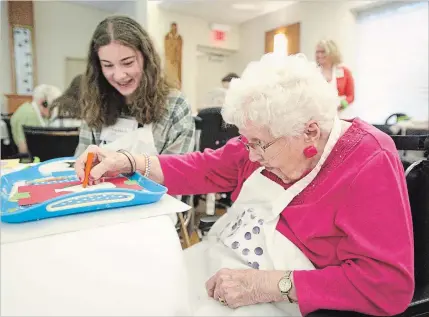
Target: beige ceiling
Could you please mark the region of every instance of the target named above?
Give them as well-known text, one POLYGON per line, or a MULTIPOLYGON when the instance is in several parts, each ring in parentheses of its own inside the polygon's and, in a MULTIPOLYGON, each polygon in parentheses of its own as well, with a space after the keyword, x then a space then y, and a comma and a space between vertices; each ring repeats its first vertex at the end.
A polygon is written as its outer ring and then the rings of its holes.
MULTIPOLYGON (((161 0, 157 1, 162 9, 202 18, 210 22, 229 24, 239 24, 252 19, 258 16, 278 10, 296 2, 294 1, 256 1, 252 0, 248 1, 242 0, 161 0)), ((65 1, 92 7, 111 12, 117 12, 125 1, 95 0, 62 0, 65 1)), ((147 1, 145 0, 128 0, 131 1, 147 1)))
POLYGON ((266 1, 224 0, 164 0, 160 2, 161 9, 162 8, 184 14, 202 18, 210 22, 230 24, 239 24, 265 14, 278 10, 294 3, 296 1, 266 1))

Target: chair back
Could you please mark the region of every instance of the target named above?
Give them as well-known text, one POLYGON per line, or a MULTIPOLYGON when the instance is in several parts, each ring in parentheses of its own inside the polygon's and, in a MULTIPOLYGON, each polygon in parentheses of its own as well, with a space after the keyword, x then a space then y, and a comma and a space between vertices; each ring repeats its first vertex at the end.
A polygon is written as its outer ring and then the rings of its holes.
POLYGON ((41 161, 44 161, 55 158, 74 156, 75 150, 79 141, 79 128, 75 127, 67 128, 39 127, 24 126, 23 128, 26 139, 28 150, 32 157, 39 157, 41 161))
POLYGON ((195 151, 199 151, 200 147, 200 143, 202 126, 202 120, 201 118, 197 116, 193 116, 195 125, 195 145, 194 149, 195 151))
POLYGON ((8 114, 6 115, 2 114, 1 118, 5 123, 6 125, 9 138, 7 143, 2 140, 1 145, 1 158, 4 159, 10 158, 18 154, 18 149, 13 139, 12 134, 11 122, 10 122, 12 114, 8 114))
POLYGON ((222 118, 221 111, 221 107, 204 108, 198 113, 198 117, 202 120, 201 124, 201 128, 200 145, 199 150, 202 151, 207 148, 213 149, 217 149, 223 146, 232 138, 239 136, 238 128, 234 126, 226 124, 222 118))
POLYGON ((398 122, 403 120, 407 120, 411 119, 404 113, 392 113, 385 121, 385 125, 390 125, 398 123, 398 122))
MULTIPOLYGON (((408 192, 412 215, 414 236, 415 272, 416 287, 427 285, 429 284, 429 162, 428 158, 424 158, 410 165, 406 171, 406 177, 408 192)), ((392 136, 399 151, 400 150, 406 150, 425 151, 429 150, 429 135, 423 135, 419 136, 392 136)))
POLYGON ((423 159, 415 165, 411 165, 407 172, 407 183, 413 220, 415 252, 415 278, 417 286, 428 285, 429 283, 429 159, 423 159))
POLYGON ((65 116, 58 116, 53 120, 51 121, 49 125, 50 127, 63 128, 71 128, 80 127, 82 124, 82 120, 76 118, 65 116))

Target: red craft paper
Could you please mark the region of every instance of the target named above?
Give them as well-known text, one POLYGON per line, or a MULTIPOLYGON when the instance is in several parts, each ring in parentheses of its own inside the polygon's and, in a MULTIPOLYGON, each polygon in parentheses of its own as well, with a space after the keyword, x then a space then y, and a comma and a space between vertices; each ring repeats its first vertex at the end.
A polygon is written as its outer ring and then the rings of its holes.
MULTIPOLYGON (((63 195, 69 194, 72 192, 57 192, 54 190, 78 185, 82 183, 79 181, 73 181, 71 182, 67 182, 50 184, 36 185, 26 185, 18 187, 18 193, 23 193, 28 192, 31 196, 28 198, 21 198, 18 202, 20 206, 31 205, 41 203, 46 201, 63 195)), ((121 177, 112 178, 104 179, 105 182, 109 182, 113 184, 118 188, 123 188, 137 190, 141 190, 143 189, 140 185, 136 184, 127 184, 125 183, 129 178, 121 177)))

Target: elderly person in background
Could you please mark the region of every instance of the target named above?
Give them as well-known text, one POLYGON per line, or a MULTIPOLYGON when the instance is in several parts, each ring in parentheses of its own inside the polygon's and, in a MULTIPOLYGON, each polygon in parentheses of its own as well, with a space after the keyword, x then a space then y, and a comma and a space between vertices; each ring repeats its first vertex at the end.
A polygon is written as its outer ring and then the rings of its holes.
MULTIPOLYGON (((186 250, 185 255, 189 262, 191 290, 195 293, 195 315, 227 316, 305 315, 320 309, 354 311, 387 317, 404 311, 410 302, 414 288, 412 222, 403 169, 393 142, 387 135, 361 120, 344 121, 337 118, 337 96, 315 65, 310 63, 302 55, 286 57, 269 55, 248 66, 240 79, 232 80, 226 98, 223 114, 225 121, 238 127, 243 136, 230 140, 223 148, 181 155, 134 156, 135 162, 127 152, 118 153, 94 146, 87 149, 97 156, 90 174, 93 183, 104 176, 137 171, 149 174, 150 178, 168 187, 170 195, 232 191, 233 207, 213 225, 208 239, 186 250)), ((76 174, 83 179, 86 153, 76 160, 76 174)))
POLYGON ((34 88, 32 103, 24 103, 15 111, 11 118, 11 127, 13 139, 17 146, 20 153, 27 153, 27 146, 23 128, 23 126, 45 127, 50 125, 52 120, 49 108, 52 102, 61 95, 60 89, 54 86, 42 84, 34 88))
POLYGON ((223 77, 221 81, 222 83, 222 87, 228 90, 230 83, 233 79, 240 78, 236 73, 230 73, 223 77))
POLYGON ((354 80, 351 72, 348 68, 341 64, 342 60, 341 54, 335 42, 331 40, 320 40, 316 47, 316 61, 321 68, 324 77, 338 93, 340 99, 338 109, 341 112, 345 110, 354 100, 354 80))
POLYGON ((70 85, 62 95, 53 101, 49 108, 49 111, 52 117, 55 117, 55 119, 51 126, 74 127, 78 127, 82 124, 81 117, 81 110, 79 105, 80 87, 83 75, 81 74, 75 77, 72 81, 70 85))

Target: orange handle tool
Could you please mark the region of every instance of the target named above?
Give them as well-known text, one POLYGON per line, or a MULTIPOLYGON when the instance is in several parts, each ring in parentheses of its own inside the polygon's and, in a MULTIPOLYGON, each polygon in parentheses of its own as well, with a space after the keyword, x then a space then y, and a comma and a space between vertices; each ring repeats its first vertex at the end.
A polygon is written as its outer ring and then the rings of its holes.
POLYGON ((94 157, 94 153, 90 152, 87 154, 87 158, 85 166, 85 176, 83 182, 83 187, 86 188, 88 184, 89 180, 90 173, 92 166, 94 157))

